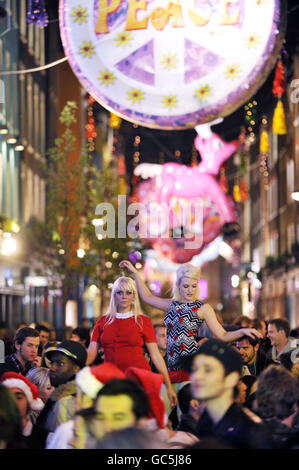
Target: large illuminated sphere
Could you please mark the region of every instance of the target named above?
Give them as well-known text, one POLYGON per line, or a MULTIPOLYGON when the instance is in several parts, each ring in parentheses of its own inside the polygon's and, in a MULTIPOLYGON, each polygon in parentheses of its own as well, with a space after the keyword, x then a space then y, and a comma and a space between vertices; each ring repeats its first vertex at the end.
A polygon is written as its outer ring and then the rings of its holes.
POLYGON ((279 0, 205 0, 60 0, 60 26, 63 45, 71 67, 86 90, 102 105, 125 119, 148 127, 166 129, 181 129, 195 126, 230 114, 245 102, 260 88, 274 65, 282 44, 284 20, 279 0))

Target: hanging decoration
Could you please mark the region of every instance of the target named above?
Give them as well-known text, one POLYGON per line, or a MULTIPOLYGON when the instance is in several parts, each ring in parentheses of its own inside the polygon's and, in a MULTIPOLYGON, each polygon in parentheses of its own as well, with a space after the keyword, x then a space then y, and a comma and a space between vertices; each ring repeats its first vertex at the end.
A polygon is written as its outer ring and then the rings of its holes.
MULTIPOLYGON (((249 135, 248 142, 251 144, 255 142, 255 127, 257 123, 257 108, 258 104, 256 100, 254 99, 248 102, 244 107, 245 113, 245 121, 247 128, 248 133, 249 135)), ((245 135, 246 137, 246 133, 245 131, 245 135)))
MULTIPOLYGON (((134 136, 134 140, 133 145, 134 149, 133 158, 133 172, 131 180, 132 190, 131 202, 136 203, 138 200, 137 186, 138 184, 139 178, 135 173, 134 171, 138 164, 139 164, 140 158, 140 153, 139 148, 141 140, 139 133, 139 131, 136 132, 134 136)), ((139 127, 135 125, 133 126, 135 129, 139 129, 139 127)))
POLYGON ((48 15, 45 6, 45 0, 29 0, 29 2, 27 14, 27 23, 32 23, 37 25, 38 27, 43 28, 47 26, 48 24, 48 15))
POLYGON ((233 187, 233 197, 236 202, 239 203, 241 202, 241 200, 240 187, 238 183, 238 179, 236 177, 235 182, 235 183, 233 187))
POLYGON ((285 69, 281 57, 277 64, 275 74, 272 91, 274 96, 278 98, 278 102, 274 112, 273 121, 273 133, 280 135, 285 135, 287 132, 285 111, 283 106, 282 99, 281 99, 286 90, 286 86, 285 69))
POLYGON ((220 169, 220 176, 219 183, 221 188, 223 192, 227 194, 229 189, 228 182, 226 175, 226 165, 222 165, 220 169))
POLYGON ((239 189, 241 201, 244 202, 248 199, 249 195, 247 185, 245 180, 244 177, 241 181, 240 186, 240 191, 239 189))
POLYGON ((198 153, 196 148, 194 144, 192 147, 191 165, 191 167, 197 166, 198 165, 198 161, 197 159, 198 153))
POLYGON ((89 95, 87 99, 88 103, 88 114, 87 123, 85 127, 86 133, 86 138, 89 144, 89 151, 92 151, 91 152, 95 150, 95 146, 94 142, 97 136, 95 121, 93 113, 93 106, 95 102, 94 98, 89 95))
POLYGON ((225 0, 194 1, 142 0, 60 0, 60 27, 63 46, 71 67, 83 86, 104 106, 127 120, 152 128, 169 129, 184 129, 208 122, 220 116, 227 116, 249 100, 263 84, 275 64, 284 36, 283 2, 276 0, 229 1, 225 0))
POLYGON ((267 129, 267 126, 268 122, 266 117, 264 116, 262 120, 262 124, 260 136, 260 142, 259 146, 260 156, 260 170, 263 180, 264 189, 268 191, 268 179, 269 175, 268 162, 268 157, 270 150, 269 137, 267 129))

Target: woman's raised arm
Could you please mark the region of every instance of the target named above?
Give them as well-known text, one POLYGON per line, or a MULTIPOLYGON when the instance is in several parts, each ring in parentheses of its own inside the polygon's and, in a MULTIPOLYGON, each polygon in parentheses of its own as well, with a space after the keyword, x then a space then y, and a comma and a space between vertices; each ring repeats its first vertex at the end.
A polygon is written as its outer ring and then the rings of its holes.
POLYGON ((145 284, 139 273, 135 267, 134 267, 130 261, 124 260, 119 263, 119 267, 128 269, 132 274, 136 284, 138 292, 142 300, 146 303, 160 310, 166 311, 169 309, 172 299, 163 299, 159 297, 152 294, 145 284))

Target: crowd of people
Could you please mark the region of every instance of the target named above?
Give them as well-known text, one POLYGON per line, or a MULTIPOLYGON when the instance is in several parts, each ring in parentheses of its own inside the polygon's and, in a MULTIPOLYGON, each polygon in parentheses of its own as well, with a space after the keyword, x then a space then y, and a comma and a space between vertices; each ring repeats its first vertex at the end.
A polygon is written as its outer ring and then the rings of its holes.
POLYGON ((183 265, 178 270, 172 298, 164 299, 153 295, 143 281, 139 273, 129 261, 122 261, 119 268, 127 269, 132 277, 121 276, 114 282, 108 309, 91 329, 85 324, 68 331, 65 339, 57 341, 55 329, 45 322, 39 325, 19 324, 12 338, 5 324, 0 322, 0 337, 5 347, 5 361, 0 364, 0 449, 242 449, 299 449, 299 383, 298 330, 290 330, 289 322, 284 318, 276 318, 269 321, 240 316, 227 326, 210 306, 201 300, 198 285, 200 271, 189 264, 183 265), (146 303, 165 312, 164 323, 153 325, 151 319, 142 313, 139 297, 146 303))

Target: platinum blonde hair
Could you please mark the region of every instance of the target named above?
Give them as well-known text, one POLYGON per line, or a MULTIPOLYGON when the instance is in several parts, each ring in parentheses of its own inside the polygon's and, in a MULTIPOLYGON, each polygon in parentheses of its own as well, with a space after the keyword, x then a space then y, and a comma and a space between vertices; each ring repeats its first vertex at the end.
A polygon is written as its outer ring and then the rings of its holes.
MULTIPOLYGON (((177 279, 173 287, 173 300, 181 302, 185 301, 184 300, 180 292, 179 288, 183 278, 186 277, 198 281, 200 279, 201 269, 190 264, 187 263, 180 266, 177 271, 177 279)), ((196 295, 196 299, 200 297, 200 291, 199 286, 197 283, 196 295)))
POLYGON ((113 322, 116 316, 117 311, 117 307, 115 297, 117 291, 123 289, 132 291, 134 295, 132 305, 132 311, 135 318, 135 322, 138 323, 138 318, 142 313, 137 289, 136 284, 134 280, 128 277, 122 277, 118 278, 113 285, 111 294, 110 303, 106 314, 108 317, 107 325, 113 322))
POLYGON ((49 369, 45 367, 35 367, 31 369, 30 369, 28 373, 26 374, 26 378, 32 383, 38 387, 39 389, 47 387, 49 378, 50 369, 49 369))

